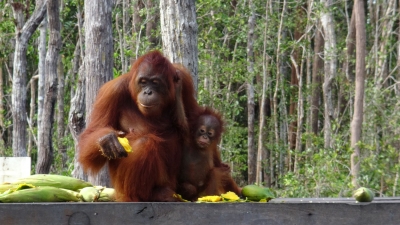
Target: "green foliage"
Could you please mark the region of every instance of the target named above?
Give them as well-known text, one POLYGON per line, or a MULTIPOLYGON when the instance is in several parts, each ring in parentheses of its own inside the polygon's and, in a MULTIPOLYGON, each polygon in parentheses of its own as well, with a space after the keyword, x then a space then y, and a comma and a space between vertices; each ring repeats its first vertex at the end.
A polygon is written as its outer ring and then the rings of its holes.
POLYGON ((340 148, 334 149, 320 149, 315 152, 309 149, 297 155, 302 159, 300 169, 296 173, 292 172, 289 172, 284 175, 281 181, 282 185, 278 195, 282 197, 347 197, 351 196, 350 181, 349 170, 351 169, 348 167, 349 161, 348 155, 350 152, 343 149, 343 147, 337 146, 340 148))
MULTIPOLYGON (((352 190, 350 174, 350 128, 354 104, 354 83, 346 77, 343 65, 347 60, 354 66, 355 56, 347 56, 348 18, 352 12, 352 2, 338 1, 326 9, 321 2, 313 2, 309 20, 307 16, 308 1, 287 1, 286 10, 282 15, 282 2, 253 1, 255 7, 256 25, 254 32, 254 73, 249 75, 247 53, 248 21, 251 11, 247 1, 197 0, 196 7, 198 30, 199 78, 198 99, 200 104, 210 106, 221 112, 226 122, 226 128, 220 148, 223 160, 231 166, 234 179, 243 186, 247 183, 248 122, 246 85, 251 77, 255 86, 255 140, 259 136, 258 132, 263 69, 264 53, 270 57, 267 73, 268 86, 266 94, 269 101, 265 127, 264 147, 271 157, 264 161, 264 172, 271 177, 279 197, 327 197, 350 196, 352 190), (331 122, 333 148, 324 149, 323 125, 324 115, 323 97, 319 110, 319 129, 317 134, 310 134, 310 96, 317 85, 308 83, 313 62, 306 63, 306 57, 303 65, 298 61, 299 66, 303 66, 303 82, 304 114, 300 153, 288 147, 288 125, 298 119, 298 112, 289 115, 289 105, 298 101, 298 86, 291 84, 292 65, 290 55, 296 52, 300 57, 303 50, 313 61, 316 29, 322 12, 331 12, 334 18, 337 47, 333 50, 337 56, 337 75, 333 81, 332 98, 335 107, 331 122), (279 71, 280 76, 276 106, 272 102, 279 71), (277 119, 277 132, 274 123, 275 115, 277 119), (282 32, 278 33, 282 19, 282 32), (278 44, 281 52, 277 56, 278 44), (274 105, 277 109, 277 115, 273 110, 274 105)), ((368 187, 385 196, 396 195, 400 170, 399 154, 400 142, 400 105, 398 98, 397 52, 398 38, 395 27, 387 39, 387 45, 380 47, 379 42, 383 37, 378 32, 388 28, 382 23, 388 19, 396 19, 399 15, 394 13, 393 18, 375 18, 367 13, 367 53, 367 71, 362 132, 362 138, 358 145, 361 153, 360 185, 368 187), (384 75, 376 73, 377 62, 381 59, 386 59, 384 75)), ((133 3, 126 9, 118 1, 113 10, 114 60, 113 77, 121 76, 127 62, 152 49, 161 49, 160 21, 150 33, 155 40, 146 35, 147 22, 159 13, 157 0, 153 7, 142 7, 140 11, 141 24, 134 24, 140 29, 135 31, 132 26, 133 3), (128 29, 122 30, 122 16, 124 12, 129 15, 128 29), (121 51, 120 33, 125 44, 121 51)), ((84 11, 84 0, 72 0, 63 2, 61 16, 63 45, 61 51, 65 74, 68 78, 65 85, 65 112, 68 112, 77 76, 71 72, 75 48, 78 40, 77 11, 84 11)), ((59 140, 54 131, 54 162, 51 172, 68 175, 73 171, 74 143, 70 133, 59 140), (62 155, 60 150, 65 150, 67 157, 66 166, 62 155)), ((10 5, 3 1, 0 4, 0 60, 10 61, 15 35, 15 27, 10 5)), ((7 70, 3 67, 5 97, 3 101, 5 108, 2 113, 4 120, 3 137, 10 137, 12 131, 10 77, 7 70)), ((35 73, 38 61, 37 39, 40 32, 35 32, 29 43, 27 51, 28 67, 28 81, 35 73)), ((7 156, 12 156, 11 141, 5 138, 4 148, 0 153, 7 156)), ((36 167, 37 150, 34 146, 32 150, 32 172, 36 167)), ((34 8, 34 4, 30 4, 30 13, 34 8)), ((368 5, 375 8, 375 2, 368 5)), ((322 81, 324 71, 320 70, 322 81)), ((350 71, 350 76, 354 76, 354 71, 350 71)), ((36 127, 32 132, 37 135, 36 127)))

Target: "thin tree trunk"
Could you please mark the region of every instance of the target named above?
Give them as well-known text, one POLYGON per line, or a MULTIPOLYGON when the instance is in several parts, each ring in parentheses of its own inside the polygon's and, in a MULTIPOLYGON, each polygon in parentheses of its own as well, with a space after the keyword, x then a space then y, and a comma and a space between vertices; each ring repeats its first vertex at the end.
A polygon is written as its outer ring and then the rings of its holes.
POLYGON ((37 129, 38 131, 42 129, 40 127, 41 125, 43 111, 44 99, 45 92, 44 94, 46 78, 45 74, 46 58, 47 47, 46 49, 47 43, 47 28, 48 24, 46 16, 45 16, 39 27, 39 30, 40 34, 38 40, 38 56, 39 60, 38 69, 38 100, 37 129))
POLYGON ((78 74, 76 82, 76 89, 70 92, 74 93, 71 102, 70 109, 68 117, 68 124, 72 137, 74 141, 75 150, 74 161, 74 168, 72 172, 72 176, 76 178, 84 180, 88 180, 88 176, 84 172, 82 167, 78 161, 79 152, 78 143, 78 138, 80 134, 84 129, 86 124, 85 121, 85 113, 86 109, 85 100, 85 77, 84 50, 83 45, 84 39, 82 14, 79 6, 77 10, 78 11, 77 15, 79 35, 78 43, 75 50, 73 62, 73 73, 78 74))
POLYGON ((352 184, 355 188, 359 187, 358 177, 360 170, 360 149, 357 144, 361 139, 361 135, 363 119, 364 88, 365 76, 366 36, 365 20, 364 5, 364 1, 360 0, 356 0, 354 4, 355 12, 356 34, 356 73, 355 92, 354 109, 354 113, 351 125, 351 147, 354 151, 351 156, 351 168, 352 184))
POLYGON ((74 141, 75 146, 74 165, 74 169, 72 172, 72 176, 76 178, 84 180, 88 180, 88 176, 84 173, 82 167, 78 161, 79 150, 78 146, 79 136, 84 129, 86 125, 85 121, 85 117, 84 117, 86 109, 85 100, 85 88, 84 63, 79 70, 78 74, 79 74, 77 85, 74 96, 71 101, 71 104, 68 119, 68 123, 71 134, 74 141))
POLYGON ((4 112, 4 105, 3 101, 4 97, 4 88, 3 88, 5 81, 4 83, 3 74, 3 67, 4 59, 2 58, 0 58, 0 100, 0 135, 1 133, 0 140, 0 157, 6 156, 5 155, 5 145, 4 140, 3 133, 5 129, 4 122, 4 117, 2 112, 4 112))
POLYGON ((324 111, 324 148, 328 149, 332 147, 332 141, 331 120, 333 119, 334 113, 332 99, 332 84, 336 76, 337 62, 336 58, 337 58, 335 51, 336 51, 336 43, 335 26, 333 16, 330 11, 332 7, 333 0, 320 0, 324 5, 324 9, 321 17, 321 21, 324 32, 325 41, 324 48, 324 59, 325 63, 324 68, 324 74, 325 72, 323 87, 324 111))
POLYGON ((147 21, 146 28, 146 35, 147 39, 150 43, 149 47, 152 48, 156 46, 157 39, 155 35, 153 33, 156 27, 156 13, 152 13, 154 12, 155 3, 154 5, 154 0, 146 0, 147 16, 148 17, 146 21, 147 21))
MULTIPOLYGON (((123 0, 122 3, 123 8, 122 13, 122 32, 124 36, 123 36, 121 45, 124 50, 128 48, 130 47, 127 45, 126 36, 129 36, 128 30, 129 28, 128 21, 129 23, 129 10, 126 10, 130 7, 129 0, 123 0)), ((129 70, 130 62, 129 57, 127 57, 124 53, 124 55, 123 59, 121 63, 123 71, 123 72, 127 72, 129 70)))
POLYGON ((161 19, 162 48, 164 53, 172 62, 181 64, 187 68, 190 71, 193 78, 194 87, 197 92, 198 82, 198 53, 197 40, 198 28, 196 18, 195 1, 193 0, 182 1, 178 0, 160 0, 160 21, 161 19))
POLYGON ((77 76, 81 62, 80 53, 80 43, 79 39, 76 43, 75 48, 73 55, 73 59, 71 61, 71 69, 69 69, 65 77, 65 82, 64 80, 65 86, 65 90, 69 90, 69 92, 71 99, 75 96, 75 85, 77 84, 78 80, 77 76))
POLYGON ((294 66, 296 74, 298 81, 298 91, 297 114, 297 118, 298 124, 296 132, 295 146, 294 167, 293 171, 294 173, 298 173, 299 167, 299 155, 301 151, 301 142, 302 130, 304 114, 303 105, 303 100, 304 102, 302 89, 303 83, 303 75, 302 77, 303 71, 304 57, 305 52, 303 49, 302 53, 300 66, 296 63, 296 59, 292 54, 291 57, 292 65, 294 66))
MULTIPOLYGON (((128 66, 127 68, 124 62, 125 62, 125 55, 124 38, 124 33, 123 29, 120 29, 120 25, 119 24, 121 19, 120 18, 120 13, 116 13, 115 18, 115 23, 116 29, 118 33, 119 42, 118 40, 119 47, 121 64, 122 68, 121 68, 123 73, 127 72, 128 70, 128 66)), ((122 18, 122 22, 123 24, 123 20, 122 18)))
MULTIPOLYGON (((397 169, 395 176, 395 178, 393 186, 393 195, 391 196, 395 197, 397 196, 396 194, 397 190, 399 177, 400 175, 399 176, 399 172, 397 169)), ((397 142, 397 152, 398 156, 397 161, 397 165, 400 165, 400 144, 398 140, 397 142)))
MULTIPOLYGON (((400 35, 398 35, 397 48, 397 79, 399 81, 400 79, 400 35)), ((400 82, 397 83, 395 87, 395 94, 398 96, 400 96, 400 82)), ((400 12, 400 3, 398 6, 398 12, 400 12)), ((400 19, 398 23, 398 27, 400 27, 400 19)), ((399 164, 400 162, 400 155, 399 157, 399 164)))
MULTIPOLYGON (((264 32, 263 37, 264 35, 263 46, 263 68, 262 85, 262 89, 260 103, 259 128, 258 147, 257 152, 256 183, 260 185, 264 182, 267 187, 271 187, 270 178, 272 174, 268 173, 263 173, 265 167, 269 171, 269 160, 270 156, 269 152, 265 147, 266 137, 265 133, 266 125, 265 112, 267 95, 267 91, 269 84, 267 80, 269 63, 270 58, 267 54, 267 26, 265 26, 264 32), (265 180, 262 179, 265 178, 265 180)), ((268 0, 266 4, 265 18, 265 22, 267 25, 269 21, 268 16, 268 0)))
POLYGON ((141 41, 142 23, 142 19, 140 15, 140 10, 144 7, 143 4, 142 0, 134 0, 133 2, 133 6, 132 25, 132 35, 136 44, 135 51, 135 58, 137 58, 139 53, 140 45, 141 41))
POLYGON ((321 97, 321 79, 323 72, 323 60, 322 60, 324 40, 322 36, 321 26, 317 26, 315 38, 314 51, 313 65, 312 78, 312 92, 311 115, 311 125, 313 134, 318 134, 320 129, 318 125, 319 123, 319 117, 321 97))
MULTIPOLYGON (((298 93, 299 77, 298 71, 303 69, 295 67, 302 67, 302 64, 299 65, 300 57, 299 59, 299 54, 300 48, 295 46, 291 55, 292 66, 291 69, 290 85, 289 110, 289 117, 291 118, 291 122, 289 123, 288 132, 288 171, 293 171, 295 162, 292 160, 297 156, 292 156, 291 152, 295 150, 296 144, 298 125, 299 122, 297 116, 295 116, 299 114, 298 109, 298 103, 295 99, 296 93, 298 93)), ((304 19, 303 7, 305 7, 304 2, 303 4, 299 3, 299 5, 294 9, 295 13, 293 14, 298 18, 295 23, 296 23, 294 30, 294 41, 299 42, 303 38, 304 28, 301 21, 305 20, 304 19)))
POLYGON ((256 19, 254 5, 252 1, 253 0, 249 0, 249 5, 251 10, 251 14, 248 20, 248 26, 247 49, 247 71, 249 75, 247 83, 247 105, 248 115, 247 113, 248 121, 248 160, 247 164, 248 168, 248 184, 252 184, 256 182, 257 170, 257 153, 255 149, 254 142, 254 128, 255 118, 254 83, 253 84, 254 76, 254 48, 253 50, 254 42, 254 31, 256 23, 256 19))
POLYGON ((388 73, 388 68, 387 70, 388 64, 388 45, 391 45, 390 37, 394 31, 393 30, 394 21, 396 10, 395 6, 397 1, 395 0, 392 0, 385 2, 385 6, 382 7, 386 10, 384 14, 380 20, 379 18, 379 22, 381 22, 382 32, 377 39, 378 39, 377 44, 379 43, 379 52, 376 52, 377 56, 377 60, 375 76, 377 87, 385 86, 386 80, 388 73))
POLYGON ((12 142, 13 156, 27 156, 27 123, 26 119, 27 115, 26 108, 26 103, 27 95, 26 97, 27 61, 26 57, 28 41, 43 19, 46 11, 46 6, 45 1, 37 1, 35 10, 27 22, 23 25, 23 5, 20 3, 12 3, 15 21, 17 25, 15 39, 16 40, 15 49, 13 71, 12 98, 12 111, 13 123, 12 142))
MULTIPOLYGON (((85 78, 86 86, 85 90, 86 94, 85 102, 86 106, 86 121, 89 122, 93 104, 97 95, 99 88, 106 82, 113 78, 113 48, 112 25, 112 16, 113 0, 100 1, 92 0, 87 0, 85 4, 85 78)), ((96 185, 111 186, 107 165, 95 176, 89 174, 89 181, 96 185)))
POLYGON ((264 168, 269 168, 268 160, 270 156, 268 151, 266 150, 265 145, 266 136, 264 132, 266 128, 265 110, 266 104, 266 93, 269 85, 267 79, 267 75, 268 71, 267 70, 269 63, 270 58, 267 56, 265 50, 264 53, 263 72, 262 87, 261 102, 260 106, 259 125, 259 134, 258 141, 257 158, 256 175, 257 173, 256 179, 256 183, 261 186, 263 182, 266 182, 265 186, 271 186, 270 179, 271 174, 263 174, 264 168), (268 179, 263 180, 264 176, 268 179))
POLYGON ((46 75, 45 92, 43 110, 41 125, 41 129, 38 136, 38 156, 36 168, 36 173, 46 174, 50 172, 50 168, 53 160, 53 146, 52 137, 54 114, 57 92, 57 88, 58 84, 57 79, 57 66, 59 54, 61 46, 61 38, 60 29, 61 29, 59 5, 59 0, 53 0, 51 1, 47 1, 47 10, 49 29, 49 36, 48 49, 46 57, 46 75))
MULTIPOLYGON (((274 123, 275 145, 278 146, 281 144, 279 133, 280 134, 279 130, 278 109, 278 92, 282 85, 281 83, 282 79, 281 74, 281 59, 282 55, 281 50, 281 42, 283 34, 283 24, 284 16, 286 13, 286 7, 287 1, 285 0, 283 2, 282 10, 280 18, 280 24, 278 30, 277 44, 276 57, 276 63, 277 69, 275 81, 276 80, 275 88, 273 95, 273 119, 274 123)), ((282 175, 283 171, 283 154, 281 150, 276 152, 276 159, 278 160, 277 164, 278 174, 278 178, 282 175)), ((271 173, 273 170, 273 164, 271 161, 271 173)), ((278 187, 278 182, 275 182, 275 186, 278 187)), ((272 184, 275 181, 271 181, 272 184)))
POLYGON ((348 30, 348 34, 346 38, 346 59, 344 60, 343 67, 343 71, 345 72, 346 76, 349 81, 354 82, 355 80, 354 67, 354 63, 352 62, 354 58, 354 55, 356 44, 355 45, 356 39, 355 20, 354 11, 354 7, 353 10, 350 21, 348 30))
MULTIPOLYGON (((32 128, 34 127, 35 123, 35 118, 36 98, 36 80, 38 80, 38 75, 32 77, 29 83, 30 83, 30 98, 31 96, 30 103, 30 107, 29 120, 28 122, 30 129, 29 128, 28 143, 27 156, 31 156, 32 149, 33 147, 33 143, 35 139, 35 136, 32 128)), ((35 140, 35 145, 37 145, 36 141, 35 140)))
POLYGON ((61 57, 59 57, 57 65, 58 84, 57 101, 57 134, 58 140, 57 138, 58 152, 60 156, 61 154, 61 166, 63 170, 67 168, 67 147, 64 143, 65 131, 65 121, 64 123, 65 111, 64 101, 65 93, 65 87, 64 72, 63 63, 61 57))

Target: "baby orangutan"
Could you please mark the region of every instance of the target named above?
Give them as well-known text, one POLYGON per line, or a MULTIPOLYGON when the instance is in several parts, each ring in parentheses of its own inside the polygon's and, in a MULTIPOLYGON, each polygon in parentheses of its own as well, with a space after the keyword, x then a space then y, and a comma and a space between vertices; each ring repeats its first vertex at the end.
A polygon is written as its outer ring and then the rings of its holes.
POLYGON ((221 162, 220 154, 217 145, 219 144, 223 130, 223 121, 220 114, 208 108, 205 108, 200 111, 199 115, 195 121, 189 121, 189 126, 191 130, 191 142, 189 148, 184 150, 181 172, 179 178, 178 192, 185 200, 195 201, 200 197, 210 195, 219 195, 227 192, 232 191, 239 195, 240 195, 240 189, 231 177, 229 166, 221 162))

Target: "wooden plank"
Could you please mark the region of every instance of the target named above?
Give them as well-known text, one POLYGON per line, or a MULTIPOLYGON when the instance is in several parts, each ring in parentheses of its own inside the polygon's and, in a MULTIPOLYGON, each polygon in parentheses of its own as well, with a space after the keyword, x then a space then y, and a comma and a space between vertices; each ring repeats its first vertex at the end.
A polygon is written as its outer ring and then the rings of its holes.
MULTIPOLYGON (((348 203, 352 203, 356 204, 357 203, 355 199, 353 198, 275 198, 277 199, 273 199, 269 202, 274 203, 348 203)), ((400 203, 400 197, 375 197, 373 201, 371 202, 376 203, 400 203)))
POLYGON ((36 224, 41 225, 66 224, 64 225, 81 224, 105 225, 114 224, 171 224, 175 225, 184 224, 244 224, 248 225, 257 224, 279 225, 283 224, 310 225, 316 224, 331 225, 361 224, 378 225, 400 224, 400 203, 386 203, 379 201, 372 203, 299 203, 290 200, 291 203, 24 203, 0 204, 0 224, 15 225, 36 224))

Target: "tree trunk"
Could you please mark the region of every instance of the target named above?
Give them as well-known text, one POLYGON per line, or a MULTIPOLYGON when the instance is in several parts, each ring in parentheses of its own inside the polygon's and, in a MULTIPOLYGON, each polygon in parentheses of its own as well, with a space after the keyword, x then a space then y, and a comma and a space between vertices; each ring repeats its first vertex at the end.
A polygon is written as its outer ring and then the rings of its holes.
POLYGON ((79 6, 77 10, 78 11, 77 15, 79 34, 79 38, 75 49, 73 63, 73 73, 78 75, 76 83, 76 89, 70 92, 74 93, 71 102, 70 109, 68 117, 68 124, 72 137, 74 141, 75 148, 74 163, 74 168, 72 172, 72 176, 76 178, 84 180, 88 180, 87 176, 84 172, 82 167, 78 161, 79 150, 78 145, 78 138, 80 134, 85 128, 85 112, 86 108, 85 103, 85 79, 84 70, 85 72, 84 63, 84 52, 83 43, 84 39, 82 13, 79 6))
POLYGON ((84 118, 86 108, 85 105, 85 88, 84 65, 82 65, 78 72, 79 76, 77 83, 77 88, 76 86, 75 94, 71 101, 71 103, 68 120, 69 128, 72 136, 74 140, 75 147, 74 164, 74 168, 72 172, 72 176, 76 178, 84 180, 88 180, 88 175, 84 174, 82 166, 79 164, 78 159, 79 151, 78 144, 78 140, 80 133, 84 130, 85 126, 85 116, 84 118))
POLYGON ((197 40, 198 28, 196 20, 195 0, 189 0, 185 1, 177 0, 160 0, 160 15, 163 52, 173 63, 180 63, 190 71, 193 78, 194 85, 196 92, 198 85, 198 55, 197 40))
MULTIPOLYGON (((267 79, 268 70, 270 57, 267 53, 267 27, 266 25, 263 34, 264 38, 263 43, 264 44, 263 49, 263 66, 262 87, 260 103, 259 128, 258 146, 257 152, 256 179, 256 183, 260 185, 264 182, 267 187, 271 187, 270 178, 272 174, 263 172, 265 167, 269 171, 269 161, 270 156, 269 151, 267 151, 265 147, 266 137, 265 133, 266 125, 266 118, 265 111, 267 99, 267 90, 269 86, 267 79), (265 178, 265 180, 262 179, 265 178)), ((265 17, 265 22, 267 25, 269 20, 268 17, 269 13, 268 12, 268 0, 266 4, 265 17)))
POLYGON ((67 147, 64 143, 65 131, 65 124, 64 119, 65 115, 64 102, 65 93, 64 66, 61 57, 59 57, 57 65, 58 84, 57 101, 57 139, 58 153, 61 157, 61 166, 63 170, 67 168, 67 147))
POLYGON ((358 175, 360 170, 360 149, 357 144, 361 139, 361 135, 363 119, 364 88, 365 77, 365 73, 366 39, 365 15, 364 10, 364 1, 360 0, 356 0, 354 4, 355 12, 356 34, 356 75, 355 90, 354 109, 354 113, 351 125, 351 147, 354 151, 351 156, 351 168, 352 184, 355 188, 359 187, 358 179, 358 175))
POLYGON ((4 117, 2 112, 4 112, 4 105, 3 101, 4 97, 4 90, 3 85, 4 87, 3 71, 3 67, 4 59, 0 58, 0 100, 0 135, 1 133, 0 140, 0 157, 6 156, 5 155, 5 144, 4 140, 3 133, 5 129, 4 122, 4 117))
POLYGON ((328 149, 332 147, 331 121, 334 113, 332 99, 332 84, 335 78, 336 74, 337 64, 336 59, 337 57, 335 52, 336 50, 336 43, 335 26, 333 16, 330 11, 332 7, 333 1, 331 0, 320 0, 324 5, 324 9, 321 17, 321 21, 324 32, 325 43, 324 46, 324 74, 325 72, 323 87, 324 111, 324 148, 328 149))
POLYGON ((380 26, 384 28, 381 32, 381 35, 377 35, 376 39, 379 46, 379 51, 376 52, 377 56, 376 55, 377 60, 375 74, 375 81, 379 90, 381 86, 387 87, 388 65, 388 55, 389 57, 388 50, 388 46, 392 44, 390 37, 393 33, 393 27, 396 15, 395 16, 396 10, 395 6, 397 1, 391 0, 384 3, 385 5, 381 7, 386 10, 379 20, 380 26))
MULTIPOLYGON (((299 76, 298 72, 303 69, 302 64, 298 65, 300 60, 299 55, 300 47, 294 47, 293 51, 290 57, 293 58, 292 61, 290 83, 290 91, 289 118, 293 121, 289 123, 288 132, 288 148, 289 146, 288 157, 289 160, 288 167, 289 172, 294 170, 294 164, 293 159, 296 157, 291 155, 291 152, 295 150, 296 144, 298 125, 299 122, 297 116, 300 113, 297 111, 298 107, 298 103, 296 100, 296 93, 298 93, 299 80, 299 76)), ((294 41, 299 42, 302 37, 304 32, 304 28, 301 21, 308 20, 304 16, 303 8, 306 7, 305 3, 298 6, 294 9, 295 13, 294 13, 298 19, 295 21, 296 25, 294 29, 294 41)))
MULTIPOLYGON (((284 35, 283 28, 283 24, 284 16, 286 13, 286 7, 288 1, 284 0, 280 17, 280 21, 278 31, 276 57, 276 79, 275 77, 276 83, 274 88, 273 99, 273 116, 274 126, 275 146, 279 146, 280 140, 279 124, 278 115, 278 94, 280 88, 282 92, 283 91, 281 87, 282 85, 282 78, 281 74, 282 70, 282 66, 281 59, 282 59, 281 44, 282 36, 284 35)), ((277 165, 277 173, 280 177, 283 173, 283 155, 282 151, 275 151, 277 161, 275 165, 277 165)), ((274 174, 274 168, 274 162, 270 161, 270 167, 271 173, 274 174)), ((275 182, 275 186, 279 185, 275 180, 271 180, 271 183, 275 182)), ((270 157, 272 158, 273 152, 271 151, 270 157)), ((284 116, 286 119, 286 112, 284 116)), ((279 178, 275 179, 278 180, 279 178)))
MULTIPOLYGON (((112 15, 113 1, 111 0, 100 1, 92 0, 87 0, 85 3, 85 78, 86 86, 85 90, 86 94, 85 100, 86 108, 86 121, 89 122, 93 104, 97 95, 99 88, 106 82, 113 78, 113 47, 112 24, 112 15)), ((89 181, 96 185, 111 186, 107 166, 106 166, 95 176, 89 175, 89 181)))
POLYGON ((140 47, 141 40, 142 24, 142 18, 140 15, 140 10, 144 7, 143 4, 142 0, 133 0, 133 5, 132 24, 132 35, 134 38, 134 42, 136 43, 135 52, 135 59, 138 58, 139 51, 140 47))
POLYGON ((59 54, 61 46, 61 40, 60 29, 61 25, 60 21, 59 0, 54 0, 50 1, 47 1, 47 10, 49 30, 49 36, 48 49, 46 57, 46 73, 45 92, 43 110, 41 125, 41 130, 38 131, 38 157, 36 167, 36 173, 45 174, 49 173, 53 158, 53 144, 52 140, 54 113, 57 94, 57 88, 58 84, 57 79, 57 67, 59 54))
POLYGON ((154 33, 153 35, 154 30, 156 27, 156 13, 154 13, 154 9, 153 9, 155 6, 153 0, 146 0, 147 15, 146 34, 147 39, 150 43, 149 47, 151 48, 155 47, 157 43, 157 39, 155 35, 154 33))
POLYGON ((271 186, 270 182, 270 178, 271 174, 265 174, 265 176, 263 172, 263 168, 269 168, 269 163, 265 159, 269 160, 269 156, 268 152, 265 147, 266 137, 265 133, 266 125, 266 120, 265 110, 267 100, 267 96, 266 92, 269 85, 267 79, 267 75, 268 71, 267 70, 269 63, 270 58, 266 55, 264 50, 263 74, 262 81, 262 92, 260 102, 259 129, 258 146, 256 158, 257 158, 256 171, 256 182, 259 186, 264 182, 267 187, 271 186), (264 177, 267 179, 263 180, 264 177))
MULTIPOLYGON (((400 35, 398 35, 397 48, 397 74, 396 72, 397 76, 397 80, 400 80, 400 35)), ((395 94, 398 96, 400 96, 400 82, 397 82, 396 86, 395 87, 395 94)), ((400 3, 398 7, 398 11, 400 11, 400 3)), ((400 19, 398 23, 399 28, 400 26, 400 19)), ((399 164, 400 162, 400 154, 399 156, 399 164)))
POLYGON ((41 125, 43 110, 44 101, 44 97, 45 93, 44 94, 46 78, 45 73, 46 59, 46 55, 47 49, 46 51, 47 39, 47 27, 48 25, 46 16, 45 16, 39 27, 39 30, 40 34, 38 40, 38 56, 39 60, 38 69, 38 103, 37 124, 37 130, 40 131, 41 129, 41 125))
POLYGON ((295 138, 295 144, 294 153, 295 151, 293 170, 294 173, 298 174, 300 166, 299 165, 299 161, 300 161, 299 157, 301 150, 301 143, 302 131, 304 114, 303 105, 303 91, 302 93, 303 85, 303 68, 305 53, 303 49, 302 53, 300 67, 297 63, 297 60, 294 55, 291 55, 291 60, 294 67, 296 76, 298 81, 298 101, 296 105, 297 105, 297 116, 296 121, 297 119, 296 129, 297 127, 295 138))
POLYGON ((343 67, 344 73, 345 71, 346 76, 349 81, 354 82, 355 80, 354 69, 354 65, 353 61, 354 57, 355 45, 356 37, 354 8, 353 9, 348 29, 348 34, 346 40, 346 60, 344 60, 343 67))
POLYGON ((323 66, 324 64, 322 58, 323 52, 324 40, 322 34, 321 27, 320 23, 317 24, 314 45, 313 69, 312 70, 312 91, 311 114, 311 130, 313 134, 318 134, 320 130, 319 127, 319 116, 321 103, 321 79, 323 72, 323 66))
POLYGON ((27 120, 26 103, 27 95, 26 97, 27 71, 27 62, 26 57, 28 41, 44 17, 46 10, 46 6, 45 1, 37 1, 35 10, 27 22, 23 25, 23 7, 21 3, 12 3, 15 20, 17 24, 16 29, 15 42, 15 49, 13 71, 12 98, 12 109, 13 125, 12 142, 13 156, 27 156, 27 120))
POLYGON ((254 85, 253 81, 254 79, 254 48, 253 50, 254 42, 254 32, 256 21, 255 11, 253 1, 249 0, 249 5, 251 10, 251 14, 248 20, 248 26, 247 49, 247 71, 249 75, 247 83, 247 105, 248 115, 247 113, 248 121, 248 159, 247 163, 248 169, 248 184, 253 184, 256 182, 257 170, 257 153, 255 149, 254 142, 254 128, 255 118, 254 85))
MULTIPOLYGON (((119 41, 118 42, 119 46, 118 46, 120 54, 121 68, 122 72, 124 73, 128 71, 128 69, 125 65, 124 61, 125 61, 124 41, 124 34, 123 29, 120 28, 120 14, 118 11, 115 16, 115 28, 118 34, 119 41)), ((122 21, 123 23, 123 20, 122 21)))
POLYGON ((36 80, 38 80, 38 75, 36 75, 32 77, 29 83, 30 83, 30 88, 31 92, 30 97, 31 97, 30 102, 30 107, 29 118, 28 122, 29 128, 28 143, 27 156, 31 156, 33 145, 34 140, 35 140, 35 144, 37 147, 37 142, 35 138, 36 138, 33 131, 33 128, 35 124, 35 119, 36 99, 36 90, 37 92, 36 84, 36 80))
MULTIPOLYGON (((130 36, 128 32, 129 26, 128 24, 129 20, 129 15, 130 11, 128 9, 130 6, 129 2, 131 1, 129 0, 123 0, 122 3, 123 7, 122 14, 122 32, 124 36, 123 40, 122 38, 122 43, 121 45, 124 50, 128 48, 129 48, 126 38, 128 36, 130 36)), ((128 71, 130 68, 130 62, 129 57, 127 57, 124 53, 124 55, 123 59, 121 63, 122 67, 124 73, 128 71)))

